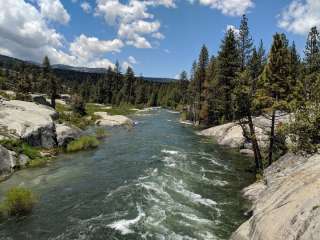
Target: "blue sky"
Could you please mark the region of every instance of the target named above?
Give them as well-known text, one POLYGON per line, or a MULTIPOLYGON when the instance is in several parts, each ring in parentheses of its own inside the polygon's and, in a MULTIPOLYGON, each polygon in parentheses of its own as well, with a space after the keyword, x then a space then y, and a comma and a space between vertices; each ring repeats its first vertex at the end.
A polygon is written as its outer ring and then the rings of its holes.
POLYGON ((17 0, 5 2, 0 0, 0 53, 29 60, 40 61, 44 55, 48 55, 53 63, 62 63, 76 66, 99 67, 112 66, 117 59, 125 69, 129 65, 133 67, 137 75, 161 77, 175 77, 183 70, 189 71, 192 63, 197 57, 202 44, 206 44, 211 54, 216 54, 227 26, 238 28, 242 14, 247 14, 252 35, 257 45, 261 38, 268 50, 272 40, 272 35, 276 32, 285 32, 290 40, 296 42, 298 49, 302 54, 308 30, 315 25, 320 27, 320 0, 196 0, 192 1, 184 0, 131 0, 127 1, 119 0, 17 0))

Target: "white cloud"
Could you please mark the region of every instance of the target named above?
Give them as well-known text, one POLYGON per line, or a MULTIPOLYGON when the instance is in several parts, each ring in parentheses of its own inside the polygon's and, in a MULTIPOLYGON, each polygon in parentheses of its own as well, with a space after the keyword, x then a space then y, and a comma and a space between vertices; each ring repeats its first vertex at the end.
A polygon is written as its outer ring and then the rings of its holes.
POLYGON ((172 8, 176 7, 175 0, 147 0, 145 1, 147 5, 158 6, 164 6, 168 8, 172 8))
POLYGON ((160 40, 165 38, 165 37, 162 33, 158 32, 156 32, 152 34, 152 37, 160 40))
POLYGON ((164 49, 164 52, 168 54, 170 54, 172 52, 168 49, 164 49))
POLYGON ((92 9, 91 5, 87 2, 85 1, 83 2, 82 2, 80 6, 83 10, 85 13, 90 13, 92 9))
POLYGON ((137 60, 132 56, 129 56, 127 60, 125 60, 122 64, 122 69, 126 70, 128 67, 133 68, 133 64, 134 65, 138 64, 137 60))
POLYGON ((283 10, 279 17, 278 26, 290 32, 303 35, 309 32, 310 29, 315 26, 320 26, 320 0, 303 0, 305 1, 297 0, 293 0, 287 8, 283 10))
POLYGON ((46 18, 60 23, 63 24, 67 24, 70 20, 70 16, 60 1, 61 0, 38 0, 39 8, 40 6, 41 15, 46 18))
POLYGON ((105 20, 109 25, 116 26, 118 29, 118 35, 121 39, 125 40, 128 45, 132 45, 138 48, 151 48, 152 46, 146 37, 150 36, 159 39, 163 39, 164 35, 159 32, 161 25, 159 21, 155 20, 153 15, 148 12, 148 7, 156 6, 175 7, 174 0, 147 0, 145 1, 131 0, 126 4, 121 3, 119 0, 97 0, 96 15, 103 16, 105 20))
POLYGON ((130 56, 129 55, 128 60, 131 64, 137 64, 138 63, 136 59, 132 56, 130 56))
MULTIPOLYGON (((211 8, 216 9, 222 12, 223 14, 233 16, 240 16, 246 13, 250 8, 254 7, 254 5, 253 0, 199 0, 200 4, 211 7, 211 8)), ((195 1, 190 1, 193 2, 195 1)))
POLYGON ((227 25, 226 30, 226 32, 230 30, 231 29, 233 31, 236 36, 239 36, 240 30, 233 25, 227 25))
POLYGON ((69 44, 61 34, 47 24, 47 16, 44 16, 40 9, 31 3, 23 0, 17 0, 13 1, 0 1, 0 53, 11 56, 32 61, 41 62, 44 56, 47 55, 53 64, 57 63, 75 66, 100 67, 114 66, 108 59, 104 58, 104 54, 111 52, 119 52, 124 45, 122 41, 117 39, 108 41, 104 40, 100 40, 94 37, 87 37, 83 35, 78 36, 73 43, 69 44))
POLYGON ((80 35, 80 36, 75 39, 75 41, 70 44, 70 52, 74 55, 80 58, 89 59, 90 59, 96 56, 99 56, 105 53, 112 52, 120 52, 121 49, 124 45, 122 41, 118 39, 116 39, 109 41, 104 41, 94 37, 88 37, 83 34, 80 35))
POLYGON ((152 22, 148 22, 143 20, 138 20, 131 23, 121 23, 118 32, 118 36, 121 38, 126 39, 128 44, 134 46, 138 48, 151 48, 151 44, 150 43, 143 35, 154 34, 158 31, 160 27, 160 23, 157 21, 152 22))

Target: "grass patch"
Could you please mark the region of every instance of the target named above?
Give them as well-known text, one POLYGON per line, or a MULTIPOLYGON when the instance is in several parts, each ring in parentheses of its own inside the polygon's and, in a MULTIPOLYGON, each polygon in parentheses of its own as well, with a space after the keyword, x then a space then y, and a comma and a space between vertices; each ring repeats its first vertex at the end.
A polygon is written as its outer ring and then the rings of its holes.
POLYGON ((39 148, 33 147, 25 143, 21 140, 15 139, 6 139, 0 141, 0 144, 9 150, 13 151, 19 154, 23 154, 27 156, 31 159, 39 158, 41 157, 40 150, 39 148))
POLYGON ((40 157, 42 158, 37 158, 33 159, 28 162, 28 167, 32 168, 43 167, 47 165, 47 164, 50 160, 51 159, 44 157, 40 157))
POLYGON ((33 193, 29 190, 24 188, 19 187, 15 187, 11 189, 6 193, 4 202, 1 205, 1 213, 2 217, 7 216, 13 216, 26 215, 30 213, 31 213, 35 203, 37 202, 37 199, 33 193))
MULTIPOLYGON (((2 140, 1 139, 0 144, 9 150, 16 152, 19 156, 19 154, 23 154, 27 156, 31 160, 27 163, 26 167, 40 167, 46 165, 47 163, 50 159, 49 157, 43 157, 40 152, 41 149, 37 147, 33 147, 25 143, 21 140, 13 139, 8 139, 6 140, 2 140)), ((51 150, 53 156, 56 149, 51 150)))
POLYGON ((83 117, 77 114, 71 112, 69 113, 65 113, 63 112, 59 114, 59 122, 62 123, 66 123, 70 125, 73 125, 81 129, 85 129, 88 126, 94 124, 94 123, 97 119, 97 117, 93 116, 83 116, 83 117))
POLYGON ((78 151, 90 149, 98 147, 99 143, 100 144, 98 140, 95 136, 82 136, 84 137, 80 137, 80 138, 69 143, 67 147, 67 152, 76 152, 78 151))
POLYGON ((59 114, 60 113, 67 111, 71 111, 71 108, 67 105, 62 104, 60 103, 56 103, 56 110, 59 114))

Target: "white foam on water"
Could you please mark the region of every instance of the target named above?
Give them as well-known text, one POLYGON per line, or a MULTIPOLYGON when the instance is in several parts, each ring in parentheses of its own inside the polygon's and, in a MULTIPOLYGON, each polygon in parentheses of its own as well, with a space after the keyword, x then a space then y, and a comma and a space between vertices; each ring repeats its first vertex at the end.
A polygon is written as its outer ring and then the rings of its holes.
POLYGON ((178 114, 181 113, 177 111, 167 110, 168 113, 178 114))
POLYGON ((204 173, 202 176, 202 180, 210 184, 217 186, 225 186, 229 183, 227 181, 215 179, 208 179, 205 175, 204 173))
POLYGON ((175 166, 176 168, 176 161, 171 157, 164 157, 164 159, 162 161, 166 163, 165 165, 168 167, 174 168, 175 166))
POLYGON ((179 158, 186 159, 187 155, 186 154, 179 151, 175 150, 162 149, 161 152, 165 154, 170 155, 170 156, 179 158))
POLYGON ((214 201, 210 199, 204 198, 201 195, 188 190, 183 186, 183 184, 182 180, 181 180, 174 190, 181 194, 187 198, 192 202, 194 203, 198 203, 203 205, 211 207, 216 205, 218 204, 214 201))
POLYGON ((179 151, 171 150, 164 149, 160 151, 163 153, 169 154, 173 155, 177 155, 181 153, 179 151))
POLYGON ((194 214, 188 213, 179 213, 179 215, 180 215, 184 218, 189 220, 198 224, 207 224, 209 225, 214 224, 213 221, 212 221, 208 219, 201 218, 194 214))
POLYGON ((111 224, 107 225, 108 227, 114 229, 118 231, 123 235, 128 235, 126 234, 134 233, 134 229, 133 231, 130 227, 133 225, 137 224, 141 219, 145 217, 145 214, 140 206, 137 206, 138 214, 139 215, 135 218, 130 220, 124 219, 117 221, 111 224))

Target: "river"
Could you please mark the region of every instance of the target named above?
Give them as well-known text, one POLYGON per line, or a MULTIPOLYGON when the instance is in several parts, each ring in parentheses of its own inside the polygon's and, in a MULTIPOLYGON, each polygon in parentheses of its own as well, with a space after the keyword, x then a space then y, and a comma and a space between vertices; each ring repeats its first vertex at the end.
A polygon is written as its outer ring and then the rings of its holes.
POLYGON ((183 125, 178 122, 178 114, 164 110, 153 110, 133 117, 139 123, 131 130, 116 128, 108 130, 112 136, 105 139, 96 150, 69 155, 63 155, 47 167, 35 169, 28 169, 17 172, 8 180, 0 184, 0 197, 11 187, 19 185, 29 188, 39 196, 39 200, 31 215, 21 218, 12 218, 0 223, 0 240, 71 240, 75 239, 84 240, 110 240, 138 240, 142 239, 153 240, 203 240, 228 239, 230 235, 245 219, 243 213, 245 203, 239 191, 253 181, 253 175, 245 171, 251 163, 249 159, 215 145, 212 140, 196 135, 193 127, 183 125))

